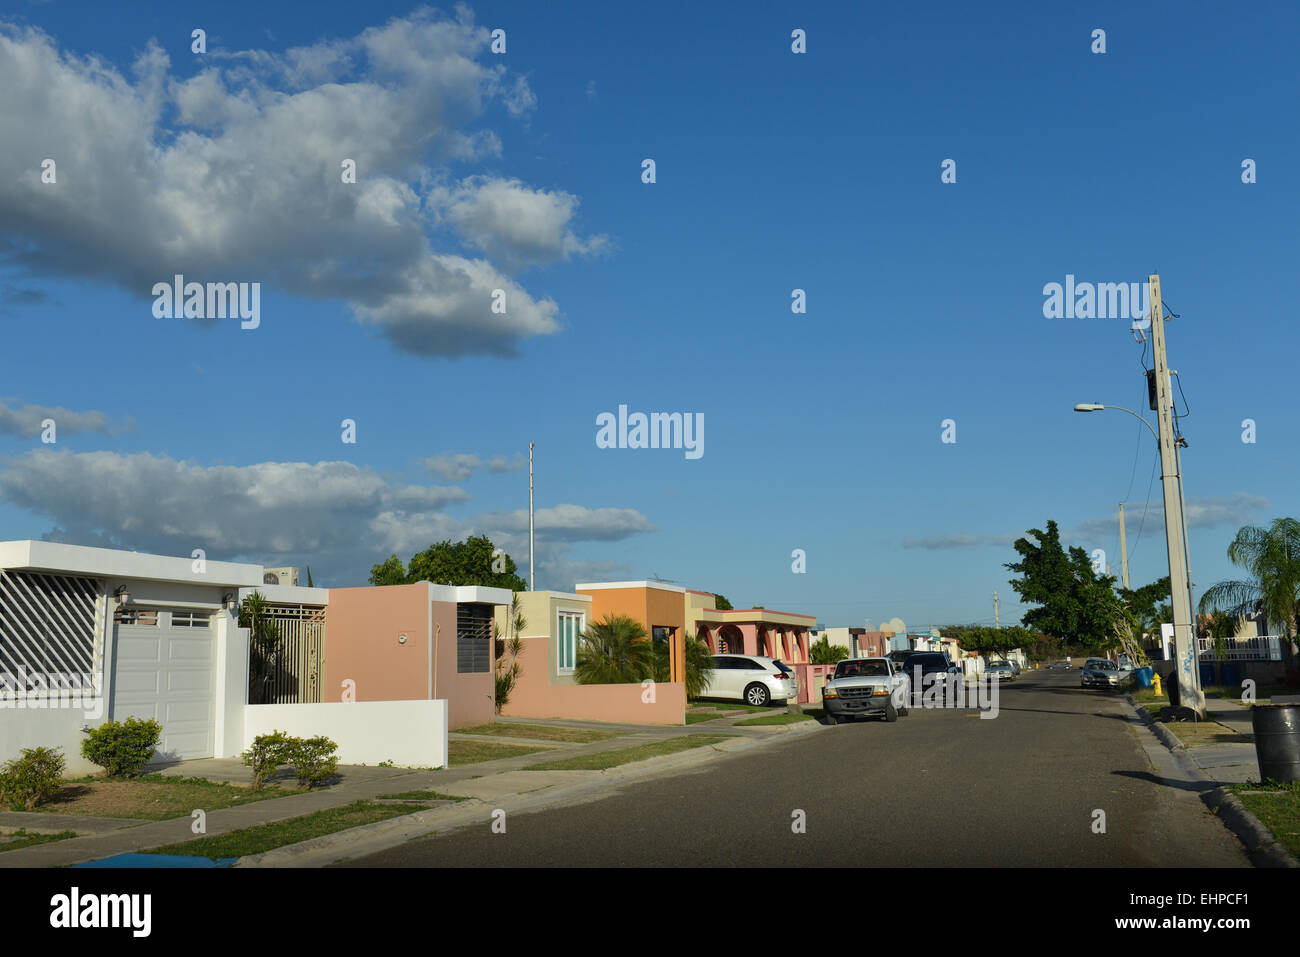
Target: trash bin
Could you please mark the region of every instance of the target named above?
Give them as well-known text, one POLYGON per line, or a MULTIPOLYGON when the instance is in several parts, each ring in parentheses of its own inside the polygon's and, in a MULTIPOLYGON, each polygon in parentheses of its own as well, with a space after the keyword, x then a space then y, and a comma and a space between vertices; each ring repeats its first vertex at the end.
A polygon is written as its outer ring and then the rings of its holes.
POLYGON ((1300 705, 1290 704, 1275 705, 1255 705, 1251 710, 1252 725, 1261 779, 1282 782, 1300 781, 1300 705))
POLYGON ((1214 665, 1202 662, 1199 667, 1200 684, 1202 688, 1209 687, 1214 685, 1214 665))
POLYGON ((1150 666, 1144 666, 1136 669, 1135 673, 1136 681, 1139 688, 1151 688, 1154 669, 1150 666))

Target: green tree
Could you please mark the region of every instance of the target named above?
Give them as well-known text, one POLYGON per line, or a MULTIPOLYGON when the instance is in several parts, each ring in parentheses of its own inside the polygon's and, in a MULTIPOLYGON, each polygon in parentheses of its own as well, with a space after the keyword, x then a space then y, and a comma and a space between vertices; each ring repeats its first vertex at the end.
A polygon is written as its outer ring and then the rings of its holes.
MULTIPOLYGON (((713 676, 713 659, 706 643, 694 635, 689 633, 684 636, 685 666, 684 686, 688 700, 693 700, 705 694, 713 676)), ((670 642, 654 642, 654 677, 656 681, 668 681, 670 676, 670 642)))
POLYGON ((1022 576, 1009 582, 1023 602, 1033 606, 1022 618, 1022 623, 1061 640, 1064 645, 1075 645, 1089 652, 1099 653, 1121 645, 1141 660, 1142 654, 1134 639, 1132 617, 1114 590, 1115 577, 1097 574, 1086 551, 1076 546, 1066 550, 1061 546, 1058 525, 1049 519, 1046 530, 1033 529, 1026 532, 1038 541, 1020 538, 1013 545, 1022 560, 1004 566, 1022 576))
POLYGON ((394 553, 389 559, 373 566, 369 578, 369 584, 376 586, 395 585, 408 583, 405 565, 394 553))
POLYGON ((715 594, 715 607, 719 610, 732 610, 733 606, 722 594, 715 594))
POLYGON ((652 676, 653 652, 644 627, 634 619, 627 616, 607 615, 604 619, 589 625, 579 636, 574 677, 582 684, 606 684, 639 682, 652 676))
POLYGON ((441 541, 414 555, 405 568, 395 554, 385 561, 372 567, 369 581, 373 585, 411 584, 422 581, 450 585, 471 585, 506 588, 516 592, 527 590, 527 584, 517 573, 516 563, 503 551, 496 548, 488 536, 470 536, 463 542, 441 541))
POLYGON ((828 665, 833 664, 849 656, 849 651, 841 645, 831 645, 827 636, 823 636, 809 648, 809 659, 811 663, 828 665))
POLYGON ((1288 663, 1293 666, 1291 640, 1297 630, 1297 616, 1300 611, 1300 522, 1292 518, 1277 518, 1267 527, 1243 526, 1228 547, 1227 556, 1231 562, 1249 573, 1249 578, 1219 582, 1207 589, 1199 603, 1201 613, 1223 612, 1234 626, 1239 619, 1258 614, 1266 616, 1267 625, 1280 630, 1288 663))
POLYGON ((967 630, 960 635, 960 646, 963 651, 971 651, 987 656, 995 655, 1004 659, 1006 654, 1016 648, 1026 648, 1032 644, 1032 634, 1026 629, 1017 625, 998 628, 986 627, 978 627, 967 630))

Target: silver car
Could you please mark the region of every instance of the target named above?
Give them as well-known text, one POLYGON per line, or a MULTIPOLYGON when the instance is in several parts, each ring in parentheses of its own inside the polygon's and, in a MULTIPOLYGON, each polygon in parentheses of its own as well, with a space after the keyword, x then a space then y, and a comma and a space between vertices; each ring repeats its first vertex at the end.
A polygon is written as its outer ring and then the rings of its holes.
POLYGON ((1089 658, 1081 671, 1081 687, 1098 687, 1110 689, 1118 689, 1133 681, 1134 675, 1131 669, 1120 669, 1116 663, 1108 659, 1096 658, 1089 658))
POLYGON ((1010 681, 1014 680, 1016 673, 1014 667, 1008 661, 992 661, 987 665, 984 673, 986 677, 991 679, 995 678, 1002 681, 1010 681))

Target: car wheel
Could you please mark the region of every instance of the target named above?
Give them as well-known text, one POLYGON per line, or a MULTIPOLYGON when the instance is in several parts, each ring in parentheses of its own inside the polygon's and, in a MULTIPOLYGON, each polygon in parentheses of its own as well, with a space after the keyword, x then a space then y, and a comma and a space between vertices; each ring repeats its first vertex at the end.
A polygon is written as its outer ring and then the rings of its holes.
POLYGON ((770 701, 770 694, 767 688, 761 684, 755 683, 746 688, 745 695, 746 703, 752 706, 759 707, 764 707, 768 705, 770 701))
POLYGON ((891 701, 886 704, 884 711, 884 718, 886 722, 896 722, 900 714, 891 701))

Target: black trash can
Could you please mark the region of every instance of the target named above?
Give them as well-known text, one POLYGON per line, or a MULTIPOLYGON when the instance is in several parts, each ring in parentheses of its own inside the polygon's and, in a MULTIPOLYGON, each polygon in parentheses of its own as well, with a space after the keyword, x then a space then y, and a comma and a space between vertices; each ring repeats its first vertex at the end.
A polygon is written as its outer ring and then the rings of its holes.
POLYGON ((1300 781, 1300 705, 1292 704, 1257 705, 1252 708, 1252 725, 1261 779, 1282 782, 1300 781))

